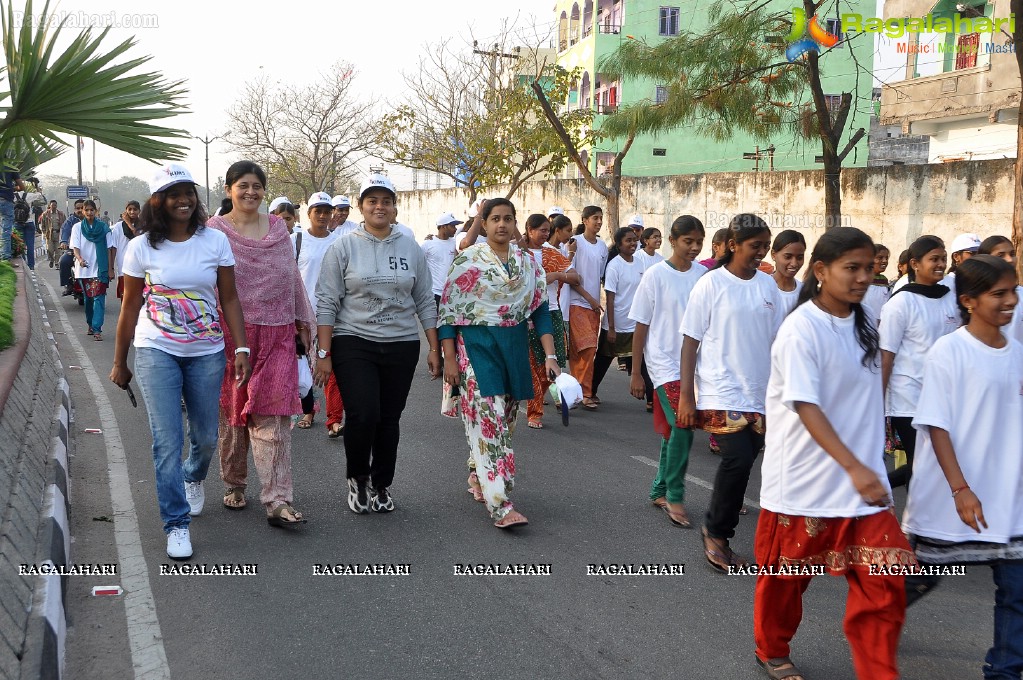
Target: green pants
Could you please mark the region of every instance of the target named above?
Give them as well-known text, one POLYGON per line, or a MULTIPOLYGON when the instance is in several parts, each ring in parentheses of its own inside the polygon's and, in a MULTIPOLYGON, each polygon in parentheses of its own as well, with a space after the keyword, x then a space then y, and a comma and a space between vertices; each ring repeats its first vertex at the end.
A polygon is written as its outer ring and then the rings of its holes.
POLYGON ((657 475, 653 482, 650 494, 651 500, 663 497, 670 503, 683 503, 685 495, 685 474, 687 469, 690 450, 694 434, 691 429, 674 427, 676 415, 662 385, 656 389, 656 394, 666 418, 671 425, 670 437, 666 440, 662 437, 657 475))

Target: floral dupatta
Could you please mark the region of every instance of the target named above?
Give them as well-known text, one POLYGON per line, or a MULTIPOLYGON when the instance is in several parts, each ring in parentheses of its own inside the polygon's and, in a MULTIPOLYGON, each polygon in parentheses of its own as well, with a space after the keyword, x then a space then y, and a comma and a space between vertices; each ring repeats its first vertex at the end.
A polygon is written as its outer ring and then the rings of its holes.
POLYGON ((458 254, 453 262, 441 296, 438 325, 465 326, 472 325, 495 326, 515 326, 528 319, 546 298, 545 274, 541 266, 515 244, 509 244, 509 254, 507 266, 502 263, 489 244, 482 243, 470 247, 458 254))

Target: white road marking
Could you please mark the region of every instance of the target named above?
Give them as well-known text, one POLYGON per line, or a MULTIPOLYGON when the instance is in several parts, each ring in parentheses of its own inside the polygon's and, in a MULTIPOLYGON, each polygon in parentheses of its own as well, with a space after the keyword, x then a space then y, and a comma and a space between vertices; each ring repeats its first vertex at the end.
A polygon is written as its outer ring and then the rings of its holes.
MULTIPOLYGON (((121 583, 125 591, 124 599, 131 655, 136 678, 150 680, 167 679, 171 677, 151 587, 133 500, 126 459, 114 410, 106 394, 100 377, 80 342, 73 332, 67 332, 66 338, 83 368, 100 417, 108 464, 108 474, 121 583)), ((65 328, 74 329, 63 308, 59 304, 56 313, 65 328)), ((39 281, 47 288, 51 299, 58 299, 58 294, 46 280, 39 276, 39 281)))
MULTIPOLYGON (((684 477, 686 481, 711 491, 713 491, 713 484, 700 478, 688 474, 684 477)), ((631 456, 632 459, 651 466, 655 468, 660 467, 658 462, 644 456, 631 456)), ((743 500, 746 506, 759 510, 761 507, 759 503, 745 496, 743 500)))

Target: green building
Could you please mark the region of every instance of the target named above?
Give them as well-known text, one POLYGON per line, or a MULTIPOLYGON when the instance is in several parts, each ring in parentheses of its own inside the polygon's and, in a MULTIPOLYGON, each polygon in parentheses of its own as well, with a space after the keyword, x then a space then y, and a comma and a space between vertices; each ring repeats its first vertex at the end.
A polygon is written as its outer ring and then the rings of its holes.
MULTIPOLYGON (((558 25, 556 44, 558 65, 570 70, 580 67, 582 74, 566 105, 571 109, 590 106, 596 113, 594 124, 598 129, 604 117, 621 106, 645 101, 655 102, 666 95, 664 84, 642 80, 613 80, 600 73, 597 65, 624 41, 634 39, 653 45, 681 32, 700 32, 708 25, 707 5, 685 0, 559 0, 554 8, 558 25)), ((819 140, 800 142, 780 126, 777 138, 759 142, 741 132, 725 143, 706 138, 695 129, 683 128, 658 135, 639 135, 623 161, 623 174, 630 176, 654 176, 752 170, 798 170, 822 168, 814 159, 821 153, 819 140)), ((872 88, 873 36, 868 34, 838 45, 821 61, 823 91, 836 106, 842 92, 852 92, 855 98, 843 142, 859 127, 869 128, 872 88)), ((599 175, 609 170, 615 154, 625 142, 623 138, 602 140, 596 147, 585 151, 589 170, 599 175)), ((865 135, 846 159, 844 167, 866 166, 868 141, 865 135)), ((857 12, 869 17, 875 13, 874 1, 849 0, 841 4, 842 13, 857 12)), ((838 15, 832 4, 824 5, 833 16, 825 20, 824 9, 817 14, 821 25, 836 34, 840 33, 838 15)), ((801 5, 798 0, 775 0, 774 7, 782 12, 801 5)), ((783 41, 781 36, 765 34, 765 41, 783 41)), ((566 170, 565 177, 576 177, 576 168, 566 170)))

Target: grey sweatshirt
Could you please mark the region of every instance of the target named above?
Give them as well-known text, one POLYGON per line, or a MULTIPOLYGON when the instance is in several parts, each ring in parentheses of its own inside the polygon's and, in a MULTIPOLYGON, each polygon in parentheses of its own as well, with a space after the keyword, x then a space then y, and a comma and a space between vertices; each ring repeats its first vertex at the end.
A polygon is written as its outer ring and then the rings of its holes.
POLYGON ((419 336, 415 318, 416 313, 424 329, 436 328, 437 312, 432 290, 432 279, 425 256, 417 243, 396 229, 384 240, 379 239, 360 228, 336 240, 325 252, 316 288, 316 312, 318 325, 333 325, 333 335, 353 335, 369 340, 387 342, 417 340, 419 336))

